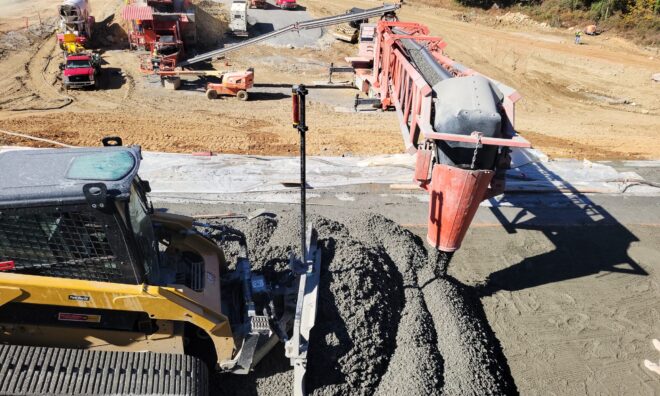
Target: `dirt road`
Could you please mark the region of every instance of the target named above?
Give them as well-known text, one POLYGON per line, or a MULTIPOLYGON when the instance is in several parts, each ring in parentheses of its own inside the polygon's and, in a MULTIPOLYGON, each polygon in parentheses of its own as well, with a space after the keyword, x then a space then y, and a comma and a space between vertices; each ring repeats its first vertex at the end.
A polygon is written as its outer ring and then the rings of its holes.
MULTIPOLYGON (((93 145, 106 134, 120 134, 129 142, 142 144, 146 149, 183 152, 202 150, 235 153, 286 154, 295 151, 296 137, 289 126, 289 102, 285 88, 275 89, 271 87, 300 82, 310 83, 326 78, 325 69, 330 62, 337 62, 355 51, 355 47, 323 38, 315 48, 253 47, 236 53, 215 67, 226 70, 252 66, 256 68, 255 101, 240 104, 230 99, 209 102, 202 96, 203 84, 190 82, 186 92, 165 91, 137 71, 137 54, 122 51, 122 23, 117 16, 122 2, 115 0, 95 0, 92 4, 104 46, 105 67, 104 90, 64 92, 60 89, 57 66, 60 55, 52 37, 43 40, 31 37, 34 46, 4 53, 0 58, 0 119, 5 129, 61 140, 66 143, 93 145)), ((552 156, 602 158, 660 158, 660 108, 657 100, 659 85, 653 85, 649 76, 660 69, 660 62, 653 55, 615 37, 586 38, 583 46, 572 45, 568 33, 529 26, 495 25, 480 19, 468 23, 457 20, 452 11, 418 6, 413 3, 403 8, 401 19, 429 24, 434 34, 442 35, 449 44, 447 52, 461 62, 519 89, 524 98, 517 108, 517 126, 534 144, 552 156)), ((317 93, 310 111, 310 153, 332 155, 390 153, 400 152, 402 148, 395 114, 348 114, 354 92, 333 90, 317 93)), ((344 11, 352 6, 374 6, 376 2, 340 0, 332 3, 310 0, 302 2, 315 17, 344 11)), ((12 3, 3 2, 2 6, 11 16, 34 13, 24 2, 12 3)), ((0 144, 29 143, 0 135, 0 144)), ((1 35, 0 42, 9 38, 1 35)))

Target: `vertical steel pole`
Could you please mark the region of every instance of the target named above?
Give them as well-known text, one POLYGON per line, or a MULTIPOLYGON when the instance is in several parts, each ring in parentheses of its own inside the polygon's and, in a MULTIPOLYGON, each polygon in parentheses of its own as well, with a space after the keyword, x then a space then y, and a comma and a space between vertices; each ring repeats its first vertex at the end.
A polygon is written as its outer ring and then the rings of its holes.
POLYGON ((306 246, 306 132, 308 128, 306 124, 306 111, 305 104, 306 96, 308 92, 304 85, 300 84, 292 87, 293 106, 293 127, 298 130, 300 137, 300 170, 301 214, 301 227, 300 231, 301 241, 301 261, 305 264, 307 255, 306 246))

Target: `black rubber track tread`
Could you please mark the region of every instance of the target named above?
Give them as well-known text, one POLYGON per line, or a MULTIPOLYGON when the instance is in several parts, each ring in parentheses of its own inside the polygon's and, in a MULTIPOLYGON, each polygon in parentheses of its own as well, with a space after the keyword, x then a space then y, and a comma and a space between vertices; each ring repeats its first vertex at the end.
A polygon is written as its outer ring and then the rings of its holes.
POLYGON ((204 396, 208 395, 208 369, 202 361, 192 356, 160 353, 140 352, 98 351, 11 345, 0 345, 0 395, 173 395, 185 395, 204 396))

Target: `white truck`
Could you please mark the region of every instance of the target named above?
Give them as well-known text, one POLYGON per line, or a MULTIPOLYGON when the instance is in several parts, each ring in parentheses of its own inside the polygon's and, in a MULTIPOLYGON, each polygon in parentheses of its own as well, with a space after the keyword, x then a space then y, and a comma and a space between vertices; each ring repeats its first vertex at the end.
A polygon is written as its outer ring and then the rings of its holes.
POLYGON ((249 5, 247 0, 233 0, 230 11, 230 23, 229 27, 232 34, 236 36, 244 37, 248 37, 248 11, 249 5))

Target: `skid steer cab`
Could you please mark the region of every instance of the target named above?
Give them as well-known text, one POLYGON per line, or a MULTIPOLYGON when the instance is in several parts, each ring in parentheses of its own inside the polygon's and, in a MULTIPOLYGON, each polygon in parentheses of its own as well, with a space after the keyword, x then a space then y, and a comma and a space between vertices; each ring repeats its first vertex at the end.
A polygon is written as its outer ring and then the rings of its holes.
POLYGON ((139 146, 123 147, 117 137, 103 141, 109 147, 10 151, 0 153, 0 352, 0 373, 13 373, 0 377, 0 393, 95 394, 207 394, 207 368, 246 375, 278 341, 287 341, 294 322, 300 275, 292 269, 289 277, 278 277, 278 284, 252 272, 244 235, 222 224, 197 224, 192 218, 154 210, 147 196, 150 191, 149 183, 139 178, 138 171, 142 158, 139 146), (238 244, 240 253, 234 262, 227 262, 219 241, 238 244))

